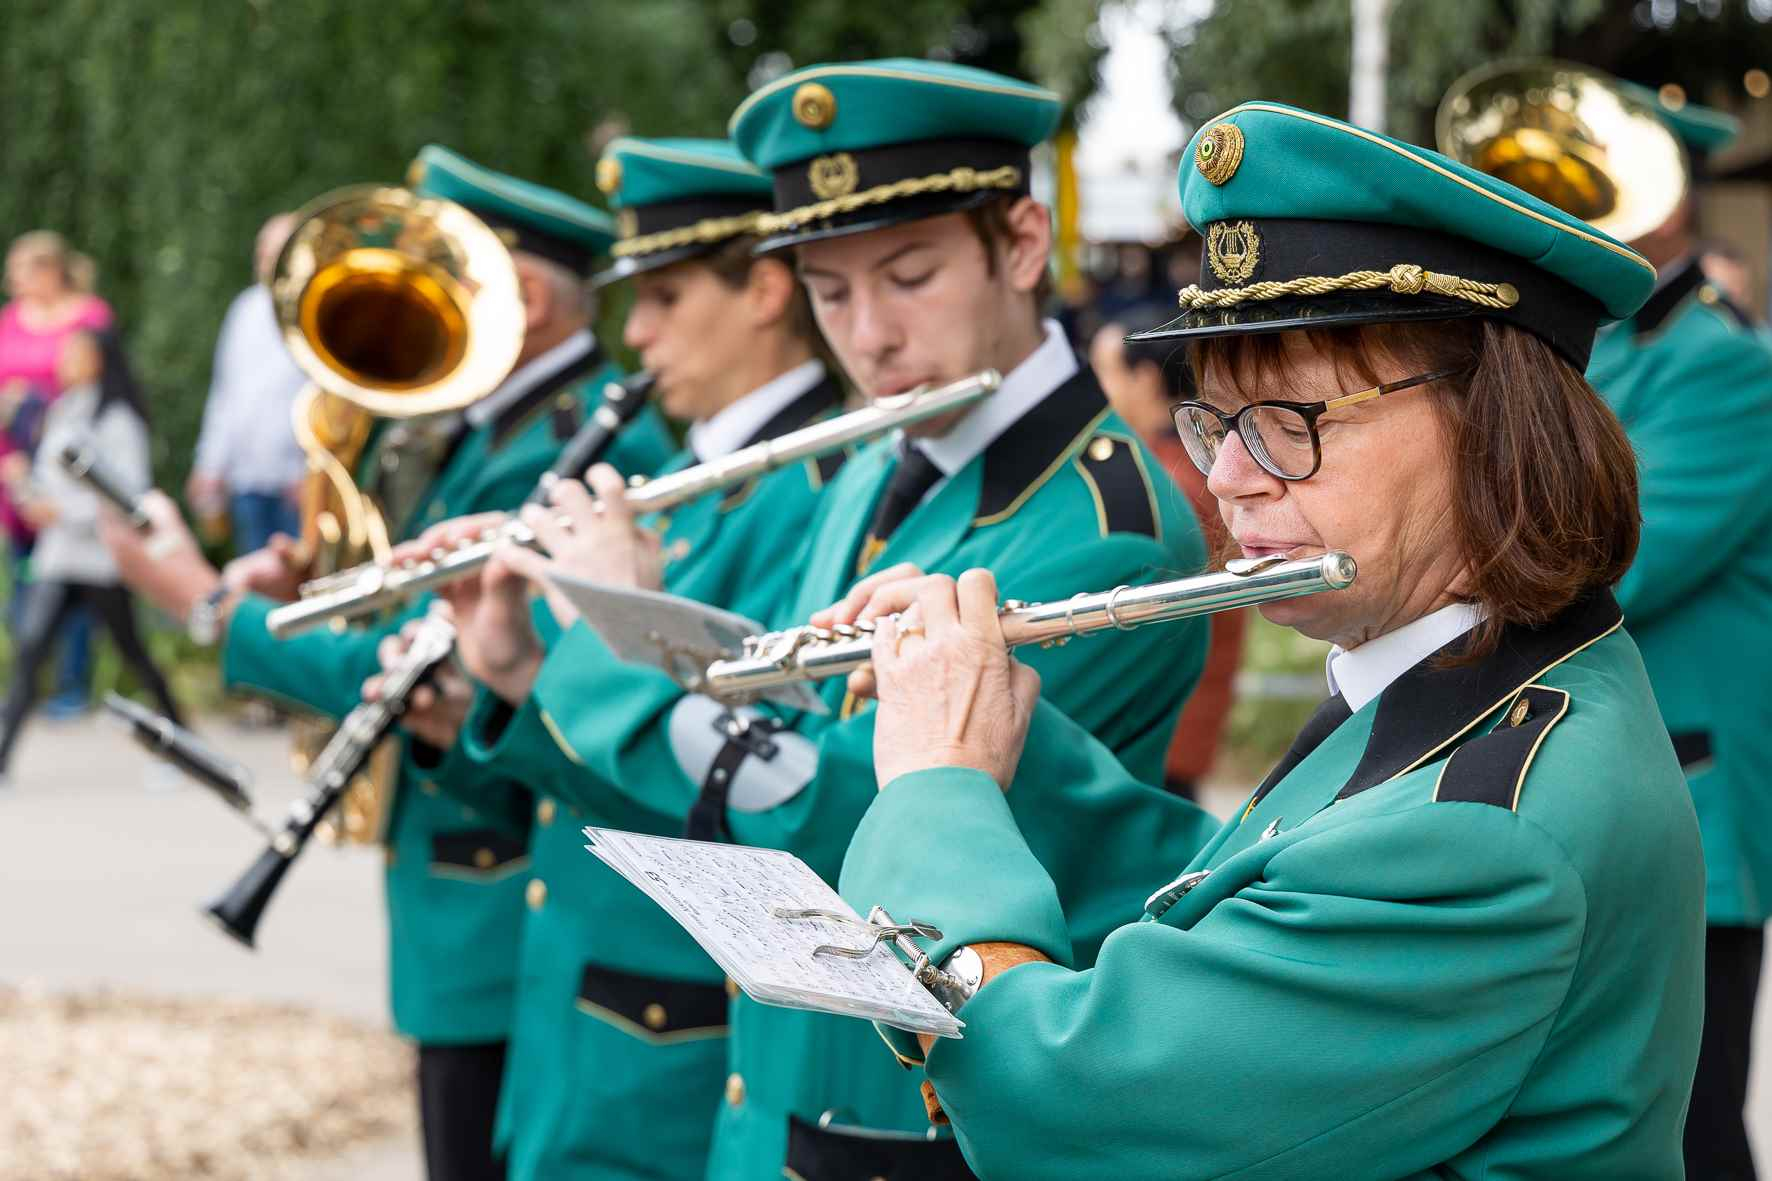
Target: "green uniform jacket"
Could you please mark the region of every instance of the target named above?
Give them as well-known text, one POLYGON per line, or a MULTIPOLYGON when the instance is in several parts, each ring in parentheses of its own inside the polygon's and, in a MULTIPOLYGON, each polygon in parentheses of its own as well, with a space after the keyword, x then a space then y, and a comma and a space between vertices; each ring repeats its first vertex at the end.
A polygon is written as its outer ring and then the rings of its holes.
MULTIPOLYGON (((495 1139, 505 1156, 509 1181, 691 1181, 703 1175, 726 1068, 727 999, 723 974, 678 925, 585 849, 582 812, 560 800, 560 784, 587 774, 544 724, 533 697, 514 711, 483 691, 453 755, 485 769, 484 775, 452 775, 449 781, 509 793, 514 780, 537 795, 516 1004, 495 1139)), ((667 592, 750 615, 767 614, 786 593, 793 558, 824 482, 841 464, 839 456, 789 466, 718 496, 701 497, 647 523, 662 532, 667 592)), ((543 607, 552 641, 543 674, 559 689, 594 707, 601 696, 596 661, 582 659, 590 629, 581 623, 560 635, 543 607)), ((747 444, 802 427, 840 404, 841 390, 828 379, 783 409, 747 444)), ((633 804, 621 811, 621 828, 681 836, 684 820, 633 804)), ((686 450, 666 470, 688 467, 694 459, 686 450)))
MULTIPOLYGON (((905 518, 870 569, 905 561, 949 575, 987 566, 1005 596, 1042 602, 1200 569, 1205 558, 1197 523, 1174 485, 1149 471, 1153 460, 1108 410, 1093 376, 1086 368, 1023 417, 905 518)), ((788 1147, 791 1116, 800 1140, 817 1139, 815 1124, 829 1111, 832 1123, 921 1137, 929 1128, 919 1100, 865 1026, 819 1015, 766 1008, 739 997, 732 1013, 731 1068, 708 1176, 778 1181, 785 1165, 812 1176, 788 1147)), ((680 818, 687 816, 724 750, 716 702, 683 692, 657 671, 622 665, 589 636, 577 652, 579 674, 569 680, 541 677, 535 695, 541 714, 588 771, 559 788, 590 822, 618 825, 631 802, 680 818), (583 679, 595 665, 598 689, 589 708, 583 679)), ((829 716, 792 715, 771 739, 771 757, 745 759, 732 769, 726 819, 734 841, 791 850, 834 881, 852 830, 874 795, 872 710, 849 710, 841 680, 823 685, 829 716)), ((1186 625, 1143 635, 1101 635, 1026 654, 1043 675, 1045 696, 1141 774, 1156 778, 1175 717, 1203 662, 1205 628, 1186 625)), ((883 439, 852 458, 822 498, 789 584, 798 587, 765 621, 778 627, 795 625, 842 596, 855 580, 866 531, 895 464, 894 444, 883 439)), ((1059 865, 1082 923, 1107 916, 1090 884, 1059 865)), ((865 1158, 865 1137, 845 1136, 834 1151, 852 1167, 865 1158)))
MULTIPOLYGON (((497 818, 440 795, 433 774, 414 761, 421 747, 402 738, 401 764, 388 837, 387 898, 389 918, 391 1006, 396 1029, 424 1044, 464 1044, 501 1040, 509 1032, 527 842, 501 829, 497 818)), ((486 426, 466 432, 408 520, 390 524, 404 539, 447 517, 514 508, 526 498, 561 446, 600 399, 602 385, 620 374, 606 366, 586 381, 587 366, 573 366, 570 382, 541 384, 486 426)), ((424 606, 415 606, 393 619, 339 633, 322 628, 279 642, 264 627, 272 602, 250 596, 233 611, 222 654, 225 685, 277 696, 331 717, 341 717, 358 703, 362 682, 378 670, 376 645, 424 606)), ((611 451, 611 461, 626 472, 651 473, 670 453, 669 437, 657 415, 648 412, 626 429, 611 451)))
POLYGON ((1695 261, 1671 276, 1636 316, 1600 333, 1587 377, 1617 412, 1640 459, 1643 530, 1635 562, 1617 591, 1629 630, 1639 645, 1694 800, 1704 841, 1709 922, 1720 925, 1759 925, 1772 913, 1772 825, 1772 695, 1766 688, 1766 670, 1772 667, 1772 551, 1761 540, 1772 523, 1772 351, 1707 282, 1695 261))
POLYGON ((1165 830, 1177 839, 1173 861, 1148 879, 1150 893, 1083 971, 1070 940, 1062 899, 1018 817, 1029 806, 976 772, 944 768, 910 774, 887 786, 860 827, 843 872, 846 899, 941 926, 938 960, 962 943, 1004 939, 1034 946, 1056 962, 1011 968, 961 1008, 965 1036, 932 1046, 926 1068, 976 1172, 985 1179, 1257 1178, 1681 1178, 1681 1131, 1697 1053, 1702 1007, 1703 885, 1698 828, 1639 656, 1609 596, 1579 603, 1542 631, 1511 630, 1498 654, 1472 667, 1415 666, 1351 718, 1334 697, 1240 814, 1190 857, 1186 824, 1158 813, 1185 806, 1146 797, 1062 719, 1041 715, 1030 749, 1068 777, 1036 786, 1112 877, 1160 852, 1165 830))

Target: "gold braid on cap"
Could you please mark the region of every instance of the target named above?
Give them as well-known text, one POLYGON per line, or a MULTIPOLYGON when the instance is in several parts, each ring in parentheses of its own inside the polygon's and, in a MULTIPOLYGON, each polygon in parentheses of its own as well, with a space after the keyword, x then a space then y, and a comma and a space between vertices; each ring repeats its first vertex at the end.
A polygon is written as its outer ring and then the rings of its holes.
POLYGON ((806 224, 901 198, 944 192, 969 192, 988 189, 1013 190, 1021 183, 1021 169, 1007 165, 987 171, 961 166, 944 173, 916 178, 908 178, 782 212, 762 216, 761 231, 767 234, 796 229, 806 224))
POLYGON ((765 215, 759 211, 730 217, 705 219, 679 228, 618 240, 610 249, 611 256, 616 258, 671 249, 684 246, 716 242, 743 234, 760 232, 760 223, 765 215))
POLYGON ((1487 308, 1508 309, 1519 303, 1519 291, 1510 283, 1494 284, 1428 271, 1414 264, 1399 264, 1386 271, 1356 271, 1333 277, 1303 276, 1283 281, 1264 281, 1245 286, 1205 291, 1195 284, 1179 291, 1179 303, 1184 312, 1295 295, 1313 296, 1358 291, 1385 290, 1404 295, 1429 294, 1464 300, 1487 308))

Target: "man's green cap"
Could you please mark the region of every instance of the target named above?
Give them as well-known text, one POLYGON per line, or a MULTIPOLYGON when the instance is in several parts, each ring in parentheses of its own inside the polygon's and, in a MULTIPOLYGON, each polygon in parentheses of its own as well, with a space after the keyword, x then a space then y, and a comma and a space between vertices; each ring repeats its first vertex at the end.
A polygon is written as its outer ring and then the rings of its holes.
POLYGON ((1030 149, 1053 134, 1062 106, 1054 92, 1002 75, 965 66, 911 59, 888 59, 802 68, 755 91, 733 112, 728 131, 746 158, 773 176, 776 212, 766 220, 764 250, 873 229, 979 206, 997 197, 1029 193, 1030 149))
POLYGON ((1673 133, 1697 159, 1726 147, 1737 138, 1741 129, 1739 120, 1724 112, 1687 101, 1684 89, 1676 84, 1668 84, 1656 89, 1618 79, 1614 83, 1626 94, 1654 110, 1673 133))
POLYGON ((446 148, 435 144, 423 147, 408 170, 407 185, 420 195, 447 199, 468 208, 496 231, 505 231, 508 246, 560 263, 580 275, 589 275, 596 257, 607 252, 614 237, 613 221, 600 210, 555 190, 485 168, 446 148))
POLYGON ((744 159, 730 141, 711 139, 647 139, 624 137, 611 141, 597 165, 597 183, 617 212, 618 238, 610 251, 617 261, 592 281, 601 285, 709 252, 740 235, 757 233, 759 219, 770 210, 772 188, 767 175, 744 159))
POLYGON ((1509 185, 1434 152, 1318 114, 1272 102, 1250 102, 1210 121, 1195 134, 1184 156, 1179 179, 1182 211, 1202 236, 1201 280, 1179 294, 1183 314, 1166 326, 1128 339, 1146 341, 1370 323, 1433 321, 1480 315, 1516 325, 1544 338, 1583 370, 1599 323, 1630 315, 1650 293, 1656 273, 1642 256, 1584 223, 1509 185))

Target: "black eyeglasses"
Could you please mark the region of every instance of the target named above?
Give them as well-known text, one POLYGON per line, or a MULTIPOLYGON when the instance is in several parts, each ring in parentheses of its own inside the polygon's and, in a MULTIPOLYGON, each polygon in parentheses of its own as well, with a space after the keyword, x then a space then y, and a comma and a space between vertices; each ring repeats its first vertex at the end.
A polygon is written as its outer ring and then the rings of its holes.
POLYGON ((1202 474, 1209 475, 1228 435, 1235 432, 1261 468, 1284 481, 1305 480, 1316 473, 1321 464, 1321 444, 1317 421, 1326 412, 1468 372, 1464 367, 1436 371, 1382 384, 1319 402, 1263 401, 1251 403, 1228 415, 1201 401, 1183 401, 1172 408, 1175 425, 1190 459, 1202 474))

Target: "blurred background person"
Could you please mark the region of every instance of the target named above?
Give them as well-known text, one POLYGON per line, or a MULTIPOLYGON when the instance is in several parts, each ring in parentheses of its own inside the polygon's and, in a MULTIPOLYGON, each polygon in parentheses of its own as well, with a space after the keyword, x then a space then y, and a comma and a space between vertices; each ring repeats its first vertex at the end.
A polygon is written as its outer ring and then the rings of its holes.
POLYGON ((51 648, 57 627, 76 603, 86 603, 103 622, 127 664, 154 697, 158 710, 177 721, 181 716, 164 677, 153 664, 134 620, 132 598, 119 581, 116 565, 97 533, 98 495, 65 472, 54 458, 66 444, 89 439, 121 479, 137 488, 146 489, 151 481, 146 407, 115 333, 79 332, 64 341, 56 374, 64 391, 50 406, 34 461, 17 452, 0 460, 0 473, 19 512, 38 535, 32 557, 32 581, 20 623, 10 686, 0 713, 0 784, 23 724, 35 702, 35 679, 51 648))
MULTIPOLYGON (((76 332, 108 329, 115 319, 111 307, 95 293, 96 267, 89 257, 71 248, 60 233, 39 229, 18 236, 7 250, 4 272, 9 303, 0 308, 0 413, 8 424, 0 436, 0 457, 21 452, 28 458, 42 430, 44 415, 62 389, 58 366, 63 345, 76 332)), ((62 652, 55 694, 45 706, 46 715, 74 717, 86 709, 91 669, 91 614, 78 603, 65 614, 57 630, 62 652)), ((0 487, 0 528, 4 528, 9 552, 12 593, 6 618, 16 640, 24 608, 33 531, 0 487)))
POLYGON ((1752 271, 1744 252, 1731 242, 1713 238, 1701 242, 1698 247, 1699 265, 1704 275, 1731 303, 1744 319, 1754 319, 1751 309, 1757 305, 1753 297, 1752 271))
MULTIPOLYGON (((1189 501, 1202 526, 1210 553, 1218 554, 1228 541, 1214 500, 1207 491, 1205 478, 1188 458, 1174 425, 1170 406, 1185 395, 1169 378, 1170 369, 1153 358, 1129 353, 1123 342, 1129 328, 1111 321, 1098 330, 1091 344, 1090 358, 1110 405, 1139 435, 1189 501)), ((1195 691, 1183 708, 1165 758, 1166 787, 1192 800, 1198 787, 1213 766, 1235 697, 1234 682, 1240 666, 1247 623, 1245 610, 1212 614, 1206 663, 1195 691)))
POLYGON ((287 352, 276 319, 268 283, 279 254, 296 222, 292 213, 278 213, 266 221, 258 233, 254 253, 255 282, 234 298, 223 321, 215 349, 211 383, 185 498, 211 541, 220 540, 223 519, 229 520, 235 553, 244 554, 263 548, 276 532, 294 537, 300 530, 298 491, 306 467, 292 427, 292 406, 307 380, 287 352))

